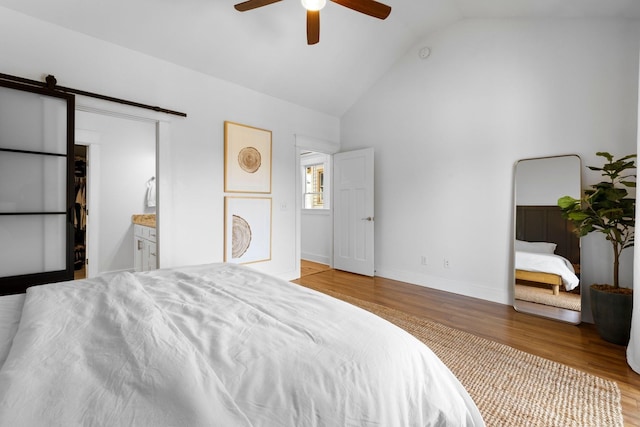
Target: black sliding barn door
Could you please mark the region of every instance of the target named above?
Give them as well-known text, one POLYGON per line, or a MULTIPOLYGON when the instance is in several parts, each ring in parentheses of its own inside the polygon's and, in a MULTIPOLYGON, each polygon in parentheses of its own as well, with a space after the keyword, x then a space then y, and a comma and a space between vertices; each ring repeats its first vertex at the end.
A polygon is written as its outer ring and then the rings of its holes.
POLYGON ((42 88, 8 82, 0 81, 0 295, 23 292, 28 286, 73 279, 73 226, 71 217, 74 198, 73 192, 74 154, 74 117, 75 103, 73 95, 55 92, 42 88))

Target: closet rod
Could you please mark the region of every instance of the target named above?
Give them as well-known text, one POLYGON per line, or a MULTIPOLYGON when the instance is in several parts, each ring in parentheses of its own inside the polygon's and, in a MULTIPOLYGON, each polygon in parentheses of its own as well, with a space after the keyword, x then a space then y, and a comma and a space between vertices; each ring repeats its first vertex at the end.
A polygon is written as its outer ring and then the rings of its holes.
POLYGON ((27 84, 35 86, 39 86, 54 91, 58 91, 91 97, 108 101, 132 106, 151 110, 162 113, 184 117, 188 117, 186 113, 170 110, 159 107, 113 97, 71 88, 59 86, 57 85, 57 81, 53 75, 47 75, 44 83, 38 81, 0 73, 0 79, 27 84))

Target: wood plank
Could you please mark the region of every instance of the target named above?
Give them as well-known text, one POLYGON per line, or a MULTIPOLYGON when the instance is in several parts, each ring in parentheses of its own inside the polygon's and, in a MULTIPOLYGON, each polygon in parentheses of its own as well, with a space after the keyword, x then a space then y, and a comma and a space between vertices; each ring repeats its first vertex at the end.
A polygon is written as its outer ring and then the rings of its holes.
POLYGON ((328 265, 311 261, 305 260, 301 260, 301 269, 300 276, 302 277, 310 275, 329 270, 332 268, 328 265))
POLYGON ((319 291, 329 290, 379 304, 425 318, 549 359, 618 383, 622 397, 622 406, 625 426, 640 427, 640 376, 626 364, 626 348, 602 340, 592 324, 582 323, 578 325, 572 325, 515 311, 511 306, 491 302, 383 278, 362 276, 335 270, 330 270, 300 278, 294 282, 319 291))

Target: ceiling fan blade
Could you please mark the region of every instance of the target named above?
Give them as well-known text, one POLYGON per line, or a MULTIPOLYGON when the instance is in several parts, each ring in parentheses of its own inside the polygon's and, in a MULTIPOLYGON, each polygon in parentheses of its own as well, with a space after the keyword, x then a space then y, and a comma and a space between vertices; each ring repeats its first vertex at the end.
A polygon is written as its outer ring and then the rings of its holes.
POLYGON ((330 0, 336 3, 351 9, 365 14, 374 17, 384 20, 388 17, 391 11, 391 7, 382 3, 372 0, 330 0))
POLYGON ((282 0, 250 0, 237 4, 234 6, 236 10, 242 12, 250 10, 264 6, 281 1, 282 0))
POLYGON ((316 44, 319 42, 320 30, 320 11, 311 11, 307 10, 307 37, 308 45, 316 44))

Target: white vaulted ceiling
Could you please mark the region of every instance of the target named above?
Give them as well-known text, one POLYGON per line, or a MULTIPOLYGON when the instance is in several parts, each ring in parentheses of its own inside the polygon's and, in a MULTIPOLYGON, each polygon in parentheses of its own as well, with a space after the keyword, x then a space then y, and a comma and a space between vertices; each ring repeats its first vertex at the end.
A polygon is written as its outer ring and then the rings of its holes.
POLYGON ((640 18, 640 0, 386 0, 392 8, 391 14, 385 22, 369 17, 331 2, 322 10, 320 44, 310 46, 306 44, 306 16, 299 0, 286 0, 244 13, 237 12, 232 6, 241 0, 0 0, 0 5, 61 26, 150 55, 316 110, 340 117, 402 55, 432 32, 464 18, 640 18))

